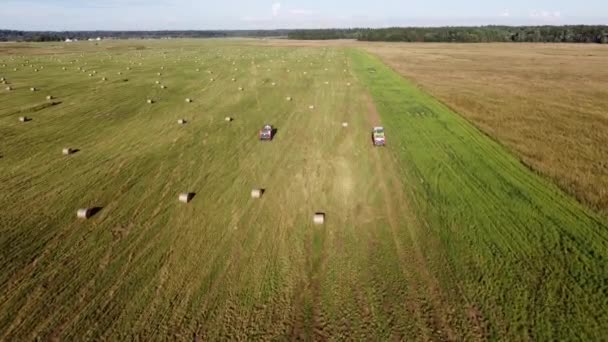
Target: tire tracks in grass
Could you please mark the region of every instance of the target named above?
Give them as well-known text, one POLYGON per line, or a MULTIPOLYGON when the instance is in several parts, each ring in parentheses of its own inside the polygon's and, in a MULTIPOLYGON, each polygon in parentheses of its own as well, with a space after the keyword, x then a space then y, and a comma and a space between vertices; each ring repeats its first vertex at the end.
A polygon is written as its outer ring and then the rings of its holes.
MULTIPOLYGON (((404 190, 400 180, 396 178, 395 160, 382 158, 378 149, 373 147, 372 155, 375 161, 376 172, 379 176, 381 190, 386 204, 385 208, 391 231, 395 248, 400 261, 401 270, 411 286, 411 299, 407 304, 413 314, 423 313, 419 318, 426 322, 425 338, 429 338, 452 341, 457 339, 455 331, 453 330, 449 312, 453 311, 442 297, 441 291, 436 279, 432 276, 426 263, 425 258, 417 242, 416 228, 419 224, 409 204, 403 195, 404 190), (405 247, 399 236, 399 218, 404 219, 412 244, 411 249, 405 247), (386 180, 391 182, 392 188, 397 195, 397 201, 390 200, 392 196, 386 180), (412 265, 416 268, 415 272, 404 265, 412 265), (400 211, 393 209, 394 203, 399 205, 400 211), (401 215, 395 213, 399 211, 401 215)), ((369 122, 374 125, 380 122, 380 116, 376 109, 371 96, 367 94, 366 102, 369 122)))

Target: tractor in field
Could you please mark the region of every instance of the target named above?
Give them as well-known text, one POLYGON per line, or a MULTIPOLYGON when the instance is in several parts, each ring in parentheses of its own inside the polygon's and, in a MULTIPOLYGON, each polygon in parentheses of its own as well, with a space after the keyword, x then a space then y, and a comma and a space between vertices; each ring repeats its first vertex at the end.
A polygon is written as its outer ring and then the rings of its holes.
POLYGON ((374 127, 372 133, 372 139, 374 146, 385 146, 386 142, 385 133, 385 131, 383 127, 374 127))
POLYGON ((267 125, 264 125, 262 129, 259 132, 259 139, 262 141, 272 141, 274 136, 274 131, 275 131, 272 125, 267 125))

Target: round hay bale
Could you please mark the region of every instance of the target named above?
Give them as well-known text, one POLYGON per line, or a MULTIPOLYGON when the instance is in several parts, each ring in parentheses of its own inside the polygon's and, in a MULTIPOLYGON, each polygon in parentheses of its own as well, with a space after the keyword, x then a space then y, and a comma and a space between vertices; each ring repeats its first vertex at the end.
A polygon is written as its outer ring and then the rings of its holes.
POLYGON ((323 225, 325 222, 325 214, 323 213, 315 213, 313 217, 313 221, 315 225, 323 225))
POLYGON ((160 84, 160 82, 161 81, 157 80, 156 79, 155 84, 160 84))
POLYGON ((13 89, 9 86, 7 87, 6 88, 7 91, 11 91, 13 89))
POLYGON ((315 108, 315 106, 314 105, 310 105, 309 108, 310 110, 314 110, 315 108))
POLYGON ((253 189, 251 192, 251 197, 254 199, 258 199, 262 197, 263 193, 263 189, 253 189))
POLYGON ((3 77, 0 77, 0 81, 4 81, 3 82, 7 80, 3 77))
POLYGON ((238 90, 240 91, 244 91, 244 88, 243 87, 239 87, 238 90))
POLYGON ((348 81, 347 86, 349 86, 350 88, 351 85, 350 81, 349 83, 348 81))
POLYGON ((342 127, 346 128, 346 126, 347 128, 349 124, 347 122, 343 122, 342 125, 342 127))
POLYGON ((178 122, 178 124, 183 125, 187 123, 188 122, 184 119, 179 119, 178 122))
POLYGON ((231 122, 233 119, 230 117, 225 117, 225 121, 227 122, 231 122))
POLYGON ((292 101, 293 100, 292 97, 286 97, 287 102, 288 101, 292 101))
POLYGON ((21 122, 25 122, 29 121, 29 118, 25 117, 19 117, 19 121, 21 122))
POLYGON ((102 77, 102 81, 107 81, 107 78, 106 77, 102 77))
POLYGON ((167 87, 165 85, 161 85, 160 87, 161 89, 165 89, 167 87))
POLYGON ((63 148, 62 150, 62 154, 65 155, 70 155, 74 153, 74 150, 70 148, 63 148))
POLYGON ((122 72, 119 72, 116 74, 121 75, 122 75, 122 72))
POLYGON ((272 86, 276 86, 276 83, 274 82, 271 83, 272 86))
POLYGON ((33 87, 32 88, 31 86, 30 91, 34 92, 37 91, 37 88, 33 87))
POLYGON ((53 96, 52 95, 48 95, 46 98, 46 100, 50 100, 48 101, 53 100, 53 96))
POLYGON ((39 72, 39 70, 38 69, 34 69, 34 72, 39 72))
POLYGON ((232 82, 236 82, 236 78, 232 78, 231 80, 232 82))
POLYGON ((131 68, 129 67, 127 67, 126 70, 131 70, 131 68))
POLYGON ((197 67, 196 72, 200 72, 200 68, 199 70, 197 67))
POLYGON ((162 76, 162 73, 158 72, 160 73, 157 73, 157 76, 162 76))
POLYGON ((186 98, 185 102, 190 103, 193 101, 189 98, 186 98))
POLYGON ((211 78, 210 81, 213 82, 216 80, 213 78, 211 78))
POLYGON ((93 209, 91 208, 85 208, 81 209, 78 209, 77 212, 77 218, 82 219, 87 219, 91 217, 93 213, 93 209))
POLYGON ((325 81, 324 83, 325 85, 329 85, 329 81, 325 81))
POLYGON ((178 198, 179 202, 184 203, 189 203, 192 199, 194 197, 194 193, 189 193, 190 192, 186 193, 181 193, 178 198))
POLYGON ((147 99, 147 103, 149 104, 153 104, 155 102, 151 99, 147 99))

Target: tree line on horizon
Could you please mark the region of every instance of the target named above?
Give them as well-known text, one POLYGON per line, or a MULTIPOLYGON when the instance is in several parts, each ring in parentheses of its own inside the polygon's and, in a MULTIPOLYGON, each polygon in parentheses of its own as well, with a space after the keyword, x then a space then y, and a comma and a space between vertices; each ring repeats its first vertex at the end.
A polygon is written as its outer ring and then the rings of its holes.
POLYGON ((330 29, 308 30, 296 30, 288 33, 288 38, 304 40, 355 39, 362 41, 411 42, 449 42, 472 43, 503 42, 530 42, 563 43, 593 43, 608 44, 608 26, 601 26, 579 25, 577 26, 490 26, 468 27, 400 27, 373 29, 330 29))
POLYGON ((446 42, 469 43, 506 42, 586 43, 608 44, 608 26, 596 25, 579 25, 577 26, 490 26, 468 27, 399 27, 374 29, 366 28, 338 29, 264 30, 168 31, 63 31, 65 32, 0 30, 0 41, 27 41, 31 42, 62 41, 68 39, 75 39, 84 40, 90 38, 137 39, 184 38, 234 38, 238 37, 251 38, 284 38, 302 40, 354 39, 362 41, 411 42, 446 42))

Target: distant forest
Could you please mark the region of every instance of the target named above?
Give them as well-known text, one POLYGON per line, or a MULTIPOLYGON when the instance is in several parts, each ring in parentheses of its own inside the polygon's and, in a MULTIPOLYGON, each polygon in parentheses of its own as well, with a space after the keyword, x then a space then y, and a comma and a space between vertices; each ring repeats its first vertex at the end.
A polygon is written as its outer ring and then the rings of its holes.
POLYGON ((0 41, 61 41, 69 38, 82 40, 92 38, 136 39, 183 38, 217 38, 246 37, 259 38, 276 37, 303 40, 354 39, 362 41, 413 42, 450 42, 473 43, 496 42, 533 42, 562 43, 595 43, 608 44, 608 26, 493 26, 471 27, 403 27, 372 29, 361 28, 345 29, 285 30, 187 31, 64 31, 66 32, 0 30, 0 41))
POLYGON ((20 41, 33 42, 62 41, 69 39, 85 40, 91 38, 136 39, 184 38, 220 38, 243 37, 261 38, 268 37, 287 37, 289 30, 239 30, 231 31, 227 30, 207 31, 109 31, 32 31, 0 30, 0 41, 20 41))
POLYGON ((430 28, 414 27, 406 28, 358 29, 312 30, 296 30, 288 33, 289 39, 311 39, 315 40, 330 39, 354 39, 365 41, 412 42, 451 42, 472 43, 495 42, 533 42, 562 43, 595 43, 608 44, 608 26, 484 26, 480 27, 442 27, 430 28))

